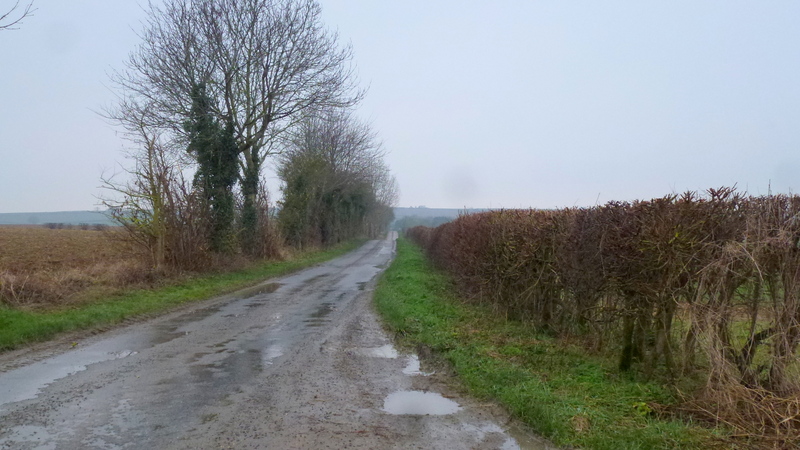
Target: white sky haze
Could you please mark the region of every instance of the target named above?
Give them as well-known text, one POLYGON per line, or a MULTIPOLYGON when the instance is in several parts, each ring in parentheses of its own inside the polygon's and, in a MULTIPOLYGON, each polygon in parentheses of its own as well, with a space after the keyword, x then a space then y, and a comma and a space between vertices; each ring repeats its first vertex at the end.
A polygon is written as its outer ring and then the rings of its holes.
MULTIPOLYGON (((593 205, 611 200, 647 199, 675 192, 736 184, 752 194, 793 191, 800 187, 800 2, 794 1, 509 1, 366 1, 320 0, 326 25, 339 31, 341 42, 353 45, 360 82, 370 89, 357 114, 372 123, 388 152, 387 161, 400 183, 400 206, 540 208, 593 205)), ((139 43, 136 33, 145 14, 136 0, 35 0, 36 13, 14 31, 0 31, 0 212, 80 210, 97 208, 101 173, 114 171, 124 161, 123 148, 127 145, 97 112, 114 101, 107 73, 122 68, 127 55, 139 43)), ((269 175, 273 198, 279 196, 274 176, 269 175)), ((0 11, 9 9, 14 0, 0 0, 0 11)))

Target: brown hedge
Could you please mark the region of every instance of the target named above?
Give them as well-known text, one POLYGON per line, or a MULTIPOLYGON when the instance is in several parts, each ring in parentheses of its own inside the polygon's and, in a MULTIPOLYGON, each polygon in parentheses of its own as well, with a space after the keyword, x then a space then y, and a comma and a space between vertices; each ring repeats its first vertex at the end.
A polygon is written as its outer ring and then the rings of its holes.
POLYGON ((800 197, 783 195, 745 196, 730 188, 719 188, 700 194, 692 192, 645 201, 613 202, 598 207, 551 210, 501 210, 463 216, 437 228, 415 227, 406 234, 423 248, 434 262, 452 274, 469 298, 489 304, 498 313, 522 319, 559 336, 581 337, 594 351, 616 353, 621 371, 638 370, 649 376, 660 375, 672 380, 698 373, 705 374, 707 385, 690 400, 695 409, 750 432, 772 433, 784 438, 797 437, 800 430, 800 365, 796 354, 800 336, 800 197))

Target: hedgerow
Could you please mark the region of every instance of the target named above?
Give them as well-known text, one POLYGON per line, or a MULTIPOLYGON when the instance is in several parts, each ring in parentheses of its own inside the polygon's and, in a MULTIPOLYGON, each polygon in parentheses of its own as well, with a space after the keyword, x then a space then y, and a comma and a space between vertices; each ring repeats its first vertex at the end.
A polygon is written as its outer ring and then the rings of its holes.
POLYGON ((754 197, 738 193, 732 188, 719 188, 700 194, 692 192, 645 201, 611 202, 598 207, 551 210, 502 210, 466 215, 436 228, 417 227, 406 231, 409 237, 424 248, 431 259, 454 276, 467 298, 491 305, 495 313, 522 319, 545 331, 585 343, 589 351, 613 355, 621 372, 636 372, 647 378, 659 377, 676 387, 701 376, 702 387, 686 394, 682 408, 731 426, 745 434, 755 434, 785 443, 800 438, 800 366, 796 349, 800 340, 800 196, 776 195, 754 197))

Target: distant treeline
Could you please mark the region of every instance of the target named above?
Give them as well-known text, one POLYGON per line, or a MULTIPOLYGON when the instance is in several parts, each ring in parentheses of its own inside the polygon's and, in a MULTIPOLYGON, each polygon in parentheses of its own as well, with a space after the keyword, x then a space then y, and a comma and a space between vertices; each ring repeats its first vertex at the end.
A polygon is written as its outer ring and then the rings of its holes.
POLYGON ((462 209, 452 208, 429 208, 421 206, 419 207, 395 207, 393 210, 395 220, 392 225, 392 229, 398 231, 403 231, 416 226, 424 226, 433 228, 456 219, 462 215, 471 214, 488 211, 487 209, 472 209, 466 208, 462 209))
POLYGON ((88 231, 104 231, 108 229, 110 225, 100 224, 95 224, 81 223, 77 224, 53 223, 46 223, 42 226, 49 229, 74 229, 88 231))
POLYGON ((115 225, 108 212, 102 211, 63 211, 59 212, 38 212, 16 213, 0 213, 0 225, 31 225, 54 224, 65 224, 74 225, 85 224, 94 225, 98 224, 105 225, 115 225))
POLYGON ((455 219, 455 217, 430 217, 410 216, 406 216, 395 221, 391 229, 398 231, 403 231, 418 226, 424 226, 434 228, 451 221, 455 219))

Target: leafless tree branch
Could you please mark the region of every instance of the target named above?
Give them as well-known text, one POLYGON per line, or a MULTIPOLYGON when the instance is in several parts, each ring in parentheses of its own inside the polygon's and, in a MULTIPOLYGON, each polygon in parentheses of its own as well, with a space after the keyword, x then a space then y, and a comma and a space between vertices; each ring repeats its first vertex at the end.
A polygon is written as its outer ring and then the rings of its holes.
POLYGON ((21 8, 21 10, 15 13, 20 6, 19 0, 17 0, 12 8, 8 11, 0 16, 0 31, 7 30, 14 30, 19 28, 15 26, 21 24, 23 19, 27 17, 32 16, 36 9, 33 6, 33 0, 32 0, 26 5, 21 8))
POLYGON ((319 108, 352 106, 364 96, 356 86, 350 46, 339 48, 337 34, 324 29, 321 23, 321 9, 315 0, 171 0, 160 6, 149 3, 149 14, 141 45, 130 56, 124 70, 114 73, 112 79, 123 94, 123 100, 107 115, 124 123, 130 115, 138 120, 145 114, 148 125, 171 131, 180 138, 183 123, 191 105, 189 93, 195 84, 205 83, 221 120, 233 122, 240 150, 259 162, 274 152, 273 139, 310 112, 319 108), (141 104, 148 104, 148 111, 142 111, 141 104))

